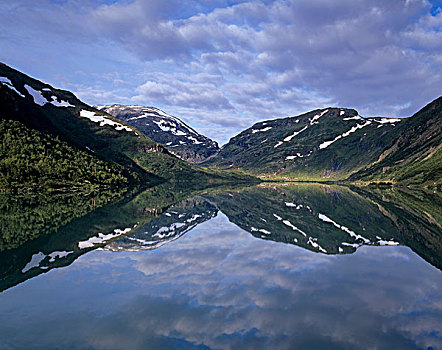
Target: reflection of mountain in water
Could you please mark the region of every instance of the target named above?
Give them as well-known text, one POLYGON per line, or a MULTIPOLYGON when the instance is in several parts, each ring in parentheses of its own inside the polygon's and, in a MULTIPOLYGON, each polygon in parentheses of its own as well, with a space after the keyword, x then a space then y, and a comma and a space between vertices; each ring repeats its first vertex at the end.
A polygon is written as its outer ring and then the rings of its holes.
POLYGON ((155 249, 167 243, 177 239, 201 223, 211 219, 216 216, 218 209, 207 201, 198 196, 191 199, 185 200, 176 204, 171 207, 159 217, 152 220, 132 233, 105 246, 105 248, 113 251, 126 250, 130 251, 155 249))
POLYGON ((68 265, 81 255, 96 248, 102 248, 114 251, 155 249, 182 236, 199 224, 215 217, 219 209, 234 223, 258 238, 293 244, 318 253, 334 254, 353 253, 360 245, 406 245, 438 268, 442 268, 442 257, 441 201, 439 195, 407 190, 381 189, 371 190, 319 184, 270 184, 240 189, 217 189, 209 191, 192 191, 183 187, 173 188, 168 184, 151 188, 137 195, 81 196, 55 197, 51 200, 45 197, 41 201, 38 197, 29 199, 4 197, 0 215, 3 219, 0 252, 0 291, 54 268, 68 265))
MULTIPOLYGON (((111 194, 103 192, 99 194, 56 196, 45 196, 22 197, 6 196, 0 197, 0 215, 2 219, 0 247, 0 291, 55 268, 69 265, 82 254, 97 248, 102 248, 118 238, 137 231, 163 212, 171 205, 193 196, 198 193, 178 185, 164 184, 148 189, 139 195, 115 193, 111 194)), ((201 222, 200 218, 195 218, 194 222, 201 222)), ((186 216, 185 220, 193 219, 186 216)))
POLYGON ((364 244, 389 245, 394 245, 398 244, 393 234, 394 226, 390 220, 382 214, 376 206, 345 187, 316 185, 263 185, 259 187, 249 188, 239 192, 233 191, 218 196, 210 197, 229 218, 234 223, 251 233, 256 237, 294 244, 313 251, 331 254, 346 253, 354 252, 356 248, 364 244))
POLYGON ((203 196, 217 204, 221 211, 235 224, 259 238, 294 244, 316 252, 331 254, 352 253, 362 245, 394 245, 403 244, 407 245, 429 262, 441 269, 442 236, 441 223, 441 201, 438 195, 421 192, 389 189, 370 191, 359 189, 357 193, 347 187, 312 184, 265 184, 258 187, 252 187, 239 191, 231 191, 211 196, 203 196))

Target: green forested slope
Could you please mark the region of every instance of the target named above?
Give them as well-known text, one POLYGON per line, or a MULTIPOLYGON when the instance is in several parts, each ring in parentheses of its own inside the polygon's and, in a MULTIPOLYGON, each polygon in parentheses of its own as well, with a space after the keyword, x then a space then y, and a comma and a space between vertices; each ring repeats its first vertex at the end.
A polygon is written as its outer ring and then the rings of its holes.
POLYGON ((162 146, 154 142, 134 128, 123 122, 78 100, 71 92, 57 89, 23 74, 3 64, 0 64, 0 117, 3 129, 9 133, 2 149, 2 158, 5 167, 11 167, 17 159, 21 159, 19 165, 20 171, 6 171, 2 176, 1 185, 3 189, 13 186, 22 186, 34 183, 52 185, 58 183, 81 185, 85 183, 102 184, 136 183, 153 184, 168 180, 195 182, 199 185, 215 181, 235 181, 247 178, 236 175, 232 176, 228 173, 221 174, 215 171, 208 172, 204 169, 181 160, 174 156, 162 146), (63 144, 63 152, 49 151, 50 147, 63 144), (25 146, 18 148, 9 146, 15 142, 25 146), (51 182, 45 181, 50 178, 51 182))

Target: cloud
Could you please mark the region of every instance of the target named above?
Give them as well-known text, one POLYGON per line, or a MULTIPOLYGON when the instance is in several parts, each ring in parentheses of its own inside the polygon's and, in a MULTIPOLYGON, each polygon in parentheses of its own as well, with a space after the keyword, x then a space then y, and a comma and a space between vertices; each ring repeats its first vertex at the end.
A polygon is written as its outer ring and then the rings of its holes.
MULTIPOLYGON (((217 135, 224 135, 222 141, 257 121, 294 114, 332 105, 355 108, 365 115, 409 116, 439 95, 442 85, 441 25, 442 15, 441 7, 424 0, 390 1, 317 0, 229 1, 162 1, 158 0, 108 1, 43 1, 37 6, 28 0, 0 5, 2 12, 9 14, 0 25, 4 46, 0 58, 17 57, 26 46, 35 62, 24 64, 30 73, 38 66, 37 76, 43 77, 44 63, 37 61, 39 55, 62 72, 64 77, 75 80, 75 84, 100 86, 103 96, 122 96, 121 102, 128 101, 157 106, 169 112, 185 111, 187 120, 197 120, 201 126, 212 125, 217 135), (122 95, 121 87, 106 84, 106 73, 121 72, 122 80, 130 85, 122 95), (69 73, 81 69, 90 74, 80 78, 69 73), (91 84, 91 73, 97 69, 101 75, 91 84)), ((97 93, 81 93, 86 102, 97 104, 101 94, 97 93)))

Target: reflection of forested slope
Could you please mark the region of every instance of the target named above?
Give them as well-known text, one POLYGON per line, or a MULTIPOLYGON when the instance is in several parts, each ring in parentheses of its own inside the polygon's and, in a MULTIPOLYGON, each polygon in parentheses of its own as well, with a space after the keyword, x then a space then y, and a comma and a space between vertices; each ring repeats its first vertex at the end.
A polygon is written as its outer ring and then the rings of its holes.
POLYGON ((346 187, 312 184, 285 185, 281 184, 266 184, 261 186, 204 197, 217 204, 220 210, 228 216, 231 221, 259 238, 294 244, 313 251, 331 254, 354 252, 360 245, 389 245, 406 244, 425 259, 440 268, 442 264, 439 257, 442 250, 442 234, 440 224, 440 197, 435 197, 428 194, 386 190, 380 190, 376 193, 369 193, 365 191, 358 193, 346 187))
POLYGON ((207 220, 210 215, 215 215, 213 207, 207 203, 202 203, 197 200, 188 202, 184 200, 202 193, 210 193, 225 190, 220 186, 199 191, 179 183, 164 183, 136 195, 128 193, 123 195, 119 194, 105 193, 85 195, 78 194, 33 197, 3 196, 0 214, 2 218, 2 242, 4 251, 0 252, 0 289, 1 291, 53 268, 68 265, 81 255, 89 251, 106 245, 128 234, 144 234, 143 228, 152 220, 156 220, 151 226, 166 224, 167 212, 162 219, 158 217, 172 205, 181 202, 182 213, 186 212, 186 216, 180 218, 178 214, 176 219, 185 221, 189 226, 207 220), (195 213, 201 209, 201 217, 195 217, 195 213))
POLYGON ((426 191, 420 191, 403 188, 391 188, 387 189, 371 188, 357 189, 363 196, 377 205, 380 211, 384 213, 395 225, 401 242, 409 247, 426 260, 438 268, 442 269, 442 199, 440 194, 426 191))
POLYGON ((89 193, 51 194, 47 193, 31 195, 16 195, 6 194, 0 195, 0 251, 16 248, 28 241, 35 239, 43 235, 48 235, 56 233, 58 229, 76 218, 80 217, 114 200, 122 194, 115 191, 100 191, 89 193))

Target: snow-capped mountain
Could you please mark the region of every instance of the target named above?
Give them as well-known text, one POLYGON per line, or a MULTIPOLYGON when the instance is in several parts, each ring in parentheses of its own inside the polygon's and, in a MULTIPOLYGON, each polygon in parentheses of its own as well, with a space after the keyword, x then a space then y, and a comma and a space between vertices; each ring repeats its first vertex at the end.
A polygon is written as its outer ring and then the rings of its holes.
POLYGON ((219 150, 218 144, 214 141, 200 134, 177 117, 167 114, 158 108, 132 105, 127 106, 116 104, 111 106, 95 106, 99 109, 135 127, 156 142, 160 143, 172 153, 185 160, 196 163, 202 162, 216 154, 219 150))
POLYGON ((206 163, 226 168, 241 169, 261 177, 276 177, 303 180, 343 180, 353 175, 354 180, 385 181, 409 181, 417 183, 440 182, 441 133, 442 134, 440 119, 442 102, 442 97, 434 101, 410 118, 385 118, 379 117, 367 118, 361 117, 355 109, 331 108, 316 110, 294 117, 270 120, 257 123, 231 139, 216 156, 206 163), (419 172, 412 169, 418 167, 419 172))

